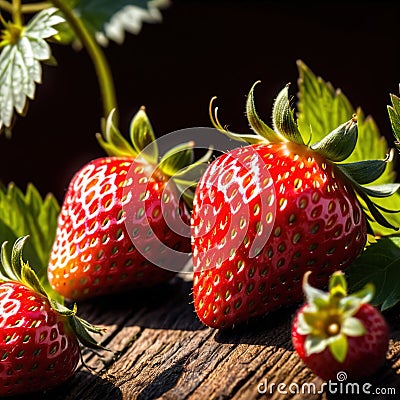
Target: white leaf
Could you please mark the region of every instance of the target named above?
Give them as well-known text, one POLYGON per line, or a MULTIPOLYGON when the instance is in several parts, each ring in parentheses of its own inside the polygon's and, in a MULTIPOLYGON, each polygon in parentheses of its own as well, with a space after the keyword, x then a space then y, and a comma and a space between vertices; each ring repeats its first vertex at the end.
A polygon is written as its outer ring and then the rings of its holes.
POLYGON ((13 75, 14 78, 11 80, 11 84, 12 100, 15 108, 17 112, 21 113, 23 109, 25 104, 26 98, 25 94, 30 80, 28 75, 28 71, 25 64, 21 54, 18 50, 15 54, 14 62, 13 75))
POLYGON ((34 38, 30 39, 30 43, 36 60, 47 60, 50 58, 51 54, 50 48, 48 44, 43 40, 34 38))
MULTIPOLYGON (((42 71, 41 65, 39 61, 35 60, 34 64, 29 68, 29 74, 33 82, 40 83, 41 83, 42 71)), ((28 97, 31 97, 31 95, 27 94, 28 97)))
POLYGON ((35 94, 35 84, 41 83, 42 75, 42 70, 40 62, 51 58, 51 51, 50 47, 45 40, 58 32, 53 26, 65 21, 58 15, 53 15, 57 12, 57 8, 49 8, 38 13, 28 24, 22 31, 21 35, 15 43, 9 43, 4 46, 0 54, 0 129, 11 126, 14 109, 19 115, 23 113, 27 102, 27 98, 33 99, 35 94))
POLYGON ((7 78, 11 76, 12 70, 7 71, 6 79, 2 85, 0 91, 0 103, 2 106, 0 110, 1 118, 6 126, 10 126, 13 112, 13 106, 11 86, 12 78, 7 78))
POLYGON ((27 36, 43 39, 50 37, 59 32, 53 28, 55 24, 56 25, 65 21, 61 16, 57 15, 52 15, 59 11, 53 7, 44 10, 37 14, 35 16, 29 23, 26 27, 24 33, 27 36))
POLYGON ((133 5, 127 5, 113 15, 109 21, 104 24, 103 28, 104 32, 96 32, 96 38, 101 45, 108 45, 108 39, 112 40, 119 44, 122 44, 125 38, 125 31, 134 34, 138 34, 142 28, 143 23, 157 23, 162 21, 162 15, 159 9, 169 5, 169 1, 161 0, 148 1, 148 8, 146 9, 133 5))
POLYGON ((23 57, 25 65, 29 68, 29 66, 33 65, 35 61, 34 55, 32 49, 32 47, 28 38, 23 36, 22 36, 18 42, 17 45, 19 51, 17 52, 23 57))

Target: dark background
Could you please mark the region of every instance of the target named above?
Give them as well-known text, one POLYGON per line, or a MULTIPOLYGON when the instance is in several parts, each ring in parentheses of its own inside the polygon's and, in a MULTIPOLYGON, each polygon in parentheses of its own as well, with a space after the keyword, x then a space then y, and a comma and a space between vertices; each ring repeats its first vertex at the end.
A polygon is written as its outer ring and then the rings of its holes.
MULTIPOLYGON (((286 83, 292 82, 291 91, 296 94, 297 71, 296 60, 301 59, 317 74, 343 90, 353 105, 362 107, 365 113, 373 116, 383 134, 393 143, 386 107, 390 102, 389 93, 397 94, 400 80, 400 45, 399 27, 400 2, 318 2, 312 5, 308 2, 224 1, 172 1, 172 6, 163 11, 163 22, 159 24, 145 24, 139 36, 127 34, 125 44, 121 46, 111 43, 105 50, 114 74, 121 117, 121 128, 126 134, 131 118, 141 105, 145 105, 157 136, 182 128, 210 125, 207 106, 211 97, 217 94, 221 120, 236 131, 248 131, 244 113, 245 96, 256 79, 263 82, 257 89, 256 99, 259 112, 268 122, 274 97, 286 83)), ((43 66, 43 84, 37 87, 36 99, 30 103, 27 116, 18 118, 11 139, 0 137, 0 180, 6 184, 12 181, 25 190, 27 182, 33 182, 42 194, 52 191, 61 202, 67 186, 74 173, 90 159, 104 155, 95 138, 102 114, 102 105, 93 66, 84 51, 77 52, 69 47, 52 45, 53 53, 59 65, 55 67, 43 66)))

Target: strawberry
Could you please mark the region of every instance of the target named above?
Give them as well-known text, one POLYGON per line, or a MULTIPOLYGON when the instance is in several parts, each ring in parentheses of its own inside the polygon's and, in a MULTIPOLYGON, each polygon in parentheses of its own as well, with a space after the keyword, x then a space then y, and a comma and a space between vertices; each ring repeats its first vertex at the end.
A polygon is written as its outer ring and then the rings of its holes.
POLYGON ((279 94, 274 104, 272 129, 259 118, 254 107, 253 86, 247 99, 247 114, 249 122, 256 134, 243 136, 224 130, 217 117, 210 114, 215 127, 233 138, 245 139, 251 144, 226 152, 210 164, 196 187, 191 220, 194 273, 193 292, 195 311, 204 324, 217 328, 226 328, 301 300, 302 296, 301 283, 303 274, 308 270, 313 270, 313 284, 322 287, 326 285, 329 277, 335 270, 344 269, 362 252, 366 243, 369 218, 373 218, 383 225, 394 229, 369 196, 390 196, 400 185, 362 186, 375 180, 382 174, 389 159, 342 163, 352 153, 358 139, 356 116, 341 125, 316 144, 305 145, 289 104, 287 85, 279 94))
POLYGON ((6 396, 46 390, 61 384, 73 375, 80 359, 80 350, 79 341, 86 346, 99 349, 103 348, 94 341, 89 332, 101 333, 101 329, 90 324, 76 315, 76 307, 72 311, 63 305, 63 300, 58 296, 52 297, 52 291, 47 289, 33 270, 22 258, 22 250, 27 237, 22 237, 15 242, 10 257, 8 257, 7 242, 3 244, 1 252, 0 277, 0 307, 2 311, 0 315, 0 396, 6 396))
POLYGON ((57 232, 48 267, 49 281, 54 289, 68 299, 76 300, 138 288, 153 286, 171 279, 188 261, 190 254, 189 208, 184 200, 190 203, 190 187, 193 182, 185 179, 186 170, 193 172, 193 142, 175 147, 163 156, 158 164, 158 151, 153 132, 143 107, 133 119, 131 125, 131 136, 133 147, 124 139, 113 123, 113 112, 109 116, 105 129, 105 139, 98 137, 108 156, 91 161, 76 173, 69 185, 59 217, 57 232))
POLYGON ((308 281, 309 271, 304 275, 303 287, 307 302, 297 311, 292 324, 292 340, 295 350, 306 365, 317 375, 325 380, 343 380, 342 375, 349 381, 354 381, 366 378, 376 372, 380 366, 384 363, 388 346, 388 326, 382 314, 368 302, 373 298, 374 288, 370 284, 360 291, 351 295, 347 295, 347 287, 344 275, 340 270, 332 274, 329 284, 329 293, 324 292, 309 285, 308 281))

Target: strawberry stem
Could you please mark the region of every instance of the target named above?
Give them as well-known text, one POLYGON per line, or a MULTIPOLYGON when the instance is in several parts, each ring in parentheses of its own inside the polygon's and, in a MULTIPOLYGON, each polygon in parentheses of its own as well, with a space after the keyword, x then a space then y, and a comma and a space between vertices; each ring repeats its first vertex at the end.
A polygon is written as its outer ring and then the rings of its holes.
POLYGON ((23 23, 21 9, 21 0, 12 0, 12 16, 14 24, 18 26, 23 26, 23 23))
POLYGON ((22 14, 27 14, 36 13, 43 10, 51 7, 51 3, 49 2, 37 2, 39 3, 29 4, 22 4, 21 6, 21 10, 22 14))
POLYGON ((114 84, 109 64, 102 50, 85 26, 81 19, 77 17, 65 1, 59 0, 50 0, 63 14, 66 20, 74 31, 77 36, 82 43, 91 58, 95 68, 99 83, 103 102, 104 116, 107 117, 112 110, 117 108, 117 104, 114 84))
POLYGON ((4 0, 0 0, 0 9, 5 11, 11 14, 12 14, 13 10, 13 6, 8 1, 4 0))

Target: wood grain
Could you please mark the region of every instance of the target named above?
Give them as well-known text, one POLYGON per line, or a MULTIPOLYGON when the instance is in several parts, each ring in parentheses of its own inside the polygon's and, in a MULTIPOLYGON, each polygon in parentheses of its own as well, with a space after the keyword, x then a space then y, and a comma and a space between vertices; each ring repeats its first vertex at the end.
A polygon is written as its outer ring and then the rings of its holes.
MULTIPOLYGON (((293 350, 290 337, 290 325, 296 306, 282 310, 233 329, 220 331, 203 326, 197 318, 191 303, 191 280, 181 276, 169 284, 144 293, 125 294, 120 296, 93 300, 78 305, 79 314, 94 323, 107 327, 107 332, 102 339, 105 346, 113 351, 94 352, 83 350, 83 362, 73 377, 63 385, 46 393, 25 396, 31 400, 140 400, 163 399, 177 400, 184 399, 196 400, 219 399, 326 399, 347 398, 326 390, 313 394, 312 387, 320 388, 323 382, 306 368, 293 350), (296 394, 295 388, 307 383, 312 393, 296 394), (280 383, 286 385, 287 394, 281 393, 276 386, 280 383)), ((400 320, 395 311, 386 315, 392 331, 386 363, 377 374, 369 379, 371 392, 382 387, 396 391, 397 397, 400 392, 400 320)), ((387 396, 368 395, 372 399, 396 398, 396 394, 387 396)))

